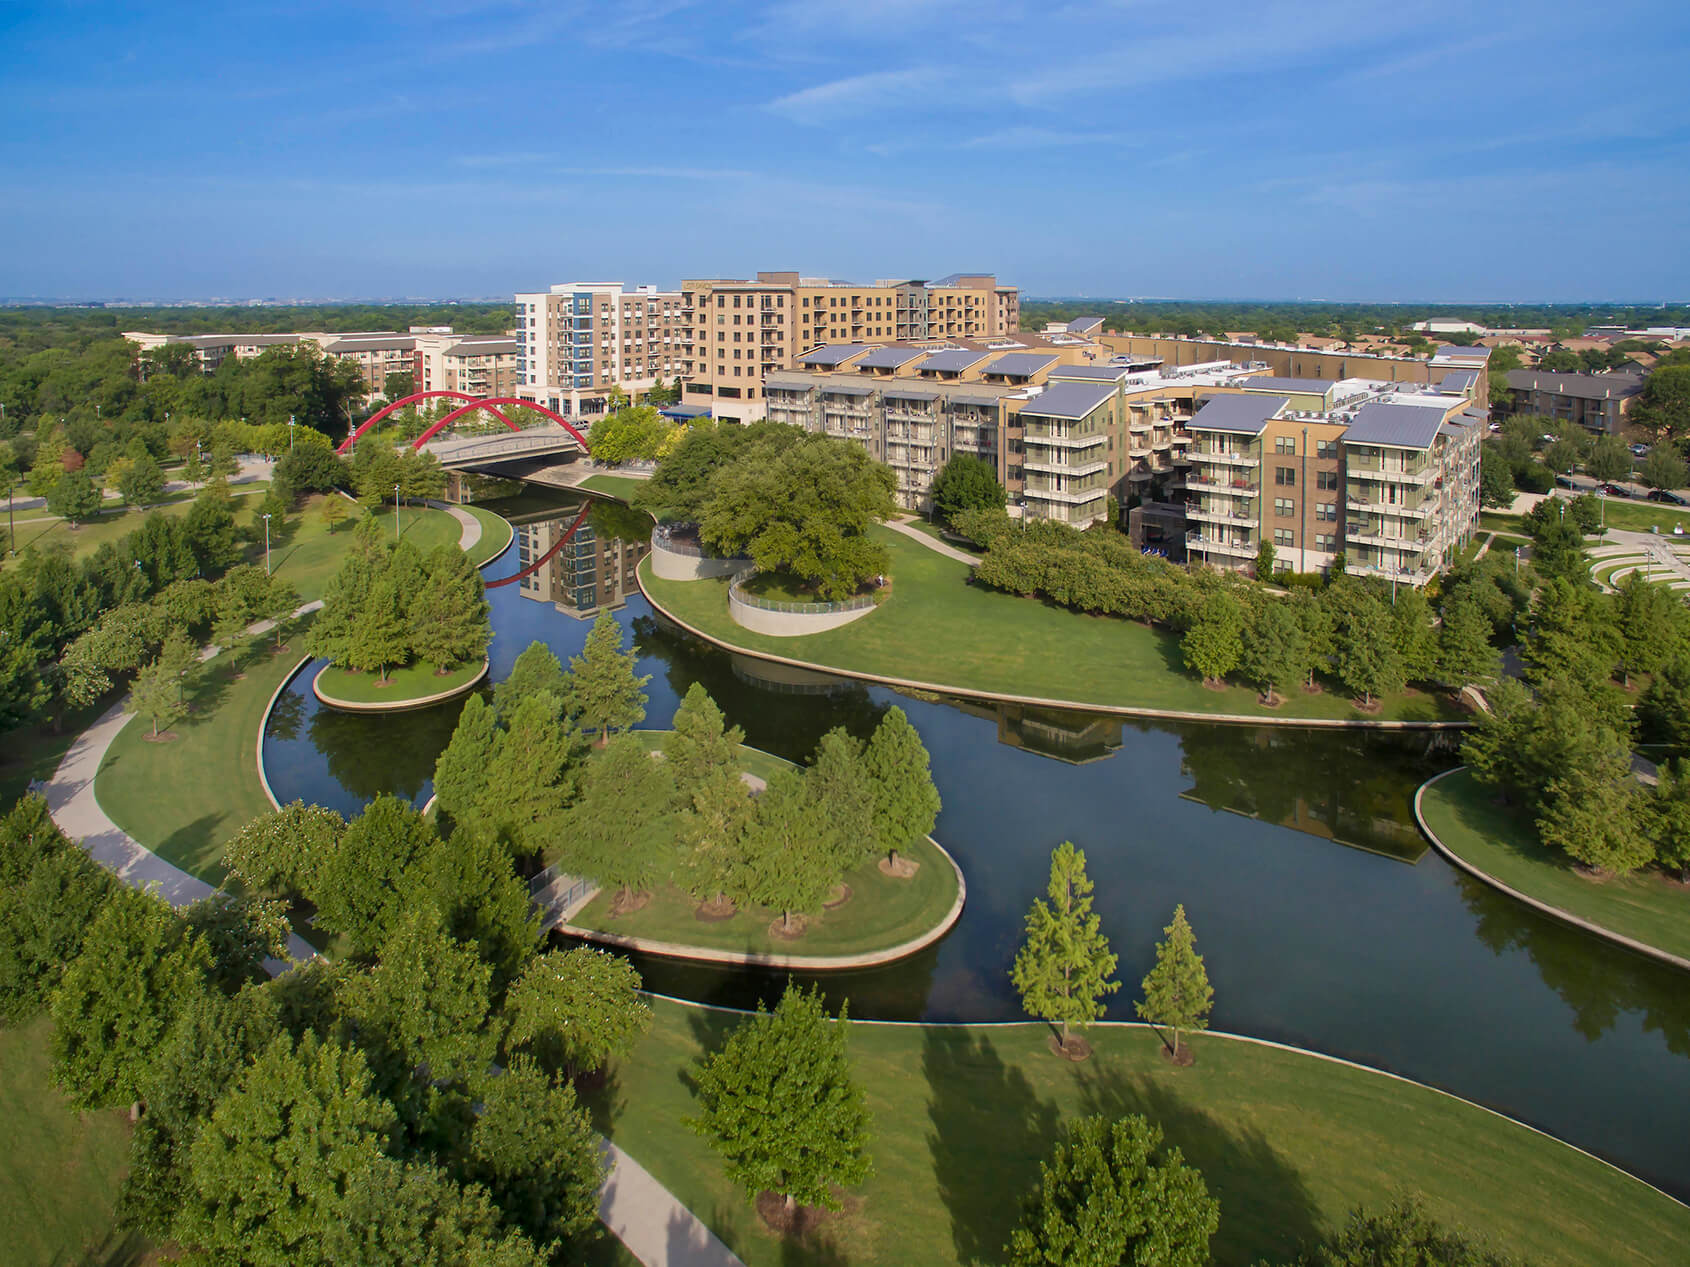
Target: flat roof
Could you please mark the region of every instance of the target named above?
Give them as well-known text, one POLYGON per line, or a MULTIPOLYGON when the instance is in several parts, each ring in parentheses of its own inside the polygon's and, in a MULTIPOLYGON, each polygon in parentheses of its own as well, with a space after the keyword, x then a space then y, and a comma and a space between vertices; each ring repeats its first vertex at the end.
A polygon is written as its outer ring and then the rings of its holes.
POLYGON ((1418 404, 1399 401, 1393 402, 1371 402, 1364 405, 1355 414, 1343 436, 1346 444, 1370 444, 1421 449, 1430 448, 1444 421, 1450 402, 1418 404))
POLYGON ((324 353, 339 353, 360 351, 413 350, 415 346, 415 336, 391 336, 375 338, 343 338, 330 343, 324 348, 324 353))
POLYGON ((915 367, 918 371, 953 372, 961 372, 986 359, 990 354, 986 352, 967 348, 944 349, 934 353, 915 367))
POLYGON ((1020 413, 1068 419, 1081 419, 1116 394, 1114 386, 1079 382, 1057 382, 1047 387, 1023 407, 1020 413))
POLYGON ((985 373, 1024 377, 1033 375, 1060 360, 1056 355, 1026 352, 1015 352, 1000 356, 985 368, 985 373))
POLYGON ((870 345, 859 343, 825 345, 805 354, 799 358, 799 364, 811 364, 835 367, 868 350, 870 345))
POLYGON ((828 379, 816 384, 823 394, 844 394, 854 396, 865 396, 873 393, 875 389, 872 385, 864 383, 843 381, 836 379, 828 379))
POLYGON ((1052 370, 1049 376, 1052 380, 1097 381, 1120 382, 1138 371, 1130 364, 1112 365, 1099 365, 1060 366, 1052 370))
POLYGON ((949 403, 982 406, 994 406, 999 404, 1008 393, 1005 389, 995 393, 980 385, 971 385, 968 390, 950 390, 945 393, 945 398, 949 403))
POLYGON ((900 346, 882 346, 874 349, 856 363, 858 368, 885 368, 894 369, 925 354, 923 349, 900 346))
POLYGON ((1237 386, 1248 389, 1324 395, 1336 385, 1335 380, 1264 375, 1251 377, 1238 381, 1237 386))
POLYGON ((1240 432, 1254 435, 1261 433, 1267 421, 1275 417, 1290 405, 1290 398, 1282 396, 1233 395, 1212 396, 1196 411, 1189 425, 1192 430, 1200 428, 1240 432))

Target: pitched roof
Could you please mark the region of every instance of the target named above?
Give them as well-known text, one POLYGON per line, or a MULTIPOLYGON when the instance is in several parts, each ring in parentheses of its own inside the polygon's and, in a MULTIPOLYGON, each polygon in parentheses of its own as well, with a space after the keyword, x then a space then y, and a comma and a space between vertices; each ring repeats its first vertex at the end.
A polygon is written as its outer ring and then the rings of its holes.
POLYGON ((1430 447, 1443 423, 1448 405, 1435 403, 1418 404, 1401 402, 1389 403, 1376 401, 1364 405, 1357 412, 1343 435, 1346 444, 1372 444, 1423 449, 1430 447))
POLYGON ((924 350, 905 346, 883 346, 875 348, 856 362, 856 368, 881 368, 894 369, 924 354, 924 350))
POLYGON ((984 373, 1023 377, 1032 375, 1057 362, 1059 358, 1055 355, 1027 352, 1015 352, 1000 356, 985 368, 984 373))
POLYGON ((1507 373, 1508 388, 1518 391, 1540 391, 1586 399, 1627 398, 1642 391, 1643 378, 1626 374, 1549 373, 1533 370, 1514 370, 1507 373))
POLYGON ((1438 383, 1439 390, 1457 393, 1463 393, 1474 385, 1478 377, 1477 371, 1469 370, 1458 370, 1447 373, 1438 383))
POLYGON ((1282 396, 1233 395, 1217 395, 1206 401, 1194 415, 1189 425, 1190 429, 1206 428, 1255 434, 1260 434, 1268 420, 1277 416, 1290 405, 1290 398, 1282 396))
POLYGON ((942 350, 934 353, 915 367, 918 371, 953 372, 961 372, 985 359, 990 353, 972 349, 958 348, 942 350))
POLYGON ((1434 359, 1473 361, 1483 362, 1489 359, 1491 348, 1484 346, 1439 345, 1434 354, 1434 359))
POLYGON ((847 344, 828 344, 813 350, 799 357, 799 365, 815 365, 835 367, 868 350, 869 345, 857 343, 847 344))
POLYGON ((1074 382, 1059 382, 1049 386, 1024 406, 1020 413, 1077 420, 1084 417, 1115 394, 1115 388, 1109 385, 1074 382))

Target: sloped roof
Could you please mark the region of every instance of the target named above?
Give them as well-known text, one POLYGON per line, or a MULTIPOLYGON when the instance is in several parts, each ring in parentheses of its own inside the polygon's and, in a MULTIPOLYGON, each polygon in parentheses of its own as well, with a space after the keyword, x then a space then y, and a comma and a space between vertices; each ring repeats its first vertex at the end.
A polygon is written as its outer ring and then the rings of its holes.
POLYGON ((1115 394, 1114 386, 1079 382, 1059 382, 1051 385, 1024 406, 1020 413, 1069 419, 1081 419, 1115 394))
POLYGON ((1254 434, 1260 434, 1267 421, 1277 416, 1290 405, 1290 398, 1281 396, 1238 395, 1217 395, 1206 401, 1193 417, 1189 429, 1205 428, 1254 434))
POLYGON ((1372 444, 1423 449, 1430 447, 1444 421, 1448 405, 1433 403, 1424 404, 1373 402, 1364 405, 1357 412, 1343 436, 1345 444, 1372 444))

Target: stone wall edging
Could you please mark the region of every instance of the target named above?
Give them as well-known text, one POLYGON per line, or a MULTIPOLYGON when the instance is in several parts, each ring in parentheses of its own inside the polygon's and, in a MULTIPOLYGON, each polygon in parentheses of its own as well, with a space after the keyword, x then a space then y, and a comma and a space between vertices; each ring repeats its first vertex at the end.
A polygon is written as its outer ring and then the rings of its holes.
POLYGON ((1314 729, 1372 729, 1394 731, 1433 731, 1473 729, 1474 721, 1418 721, 1300 718, 1204 713, 1035 697, 908 679, 821 664, 739 646, 707 633, 679 618, 652 595, 643 580, 643 560, 635 575, 644 596, 653 609, 686 632, 728 652, 831 676, 938 694, 1005 703, 1153 719, 1250 725, 1265 725, 1314 729))
POLYGON ((906 958, 941 940, 952 929, 960 917, 966 901, 966 879, 957 861, 930 835, 928 841, 952 867, 957 881, 957 892, 949 911, 933 928, 896 946, 856 955, 809 956, 726 951, 605 932, 564 923, 556 926, 560 933, 604 945, 633 950, 666 958, 731 966, 813 971, 838 971, 881 966, 906 958))
MULTIPOLYGON (((1645 1187, 1682 1208, 1690 1209, 1689 1204, 1612 1162, 1529 1123, 1442 1088, 1397 1073, 1309 1049, 1242 1034, 1211 1030, 1187 1034, 1187 1038, 1207 1038, 1248 1044, 1325 1062, 1411 1086, 1456 1102, 1496 1118, 1569 1149, 1645 1187)), ((935 1022, 865 1019, 853 1017, 847 1022, 851 1025, 928 1029, 997 1029, 1047 1027, 1043 1021, 980 1022, 935 1022)), ((750 1017, 758 1015, 755 1011, 699 1002, 642 990, 647 997, 697 1010, 720 1012, 750 1017)), ((1159 1031, 1159 1027, 1146 1022, 1124 1021, 1095 1021, 1085 1028, 1159 1031)))
POLYGON ((1433 847, 1451 863, 1474 878, 1504 894, 1533 908, 1539 912, 1635 952, 1690 972, 1690 960, 1620 933, 1528 895, 1502 882, 1461 857, 1431 830, 1422 812, 1422 798, 1427 789, 1437 782, 1469 768, 1463 764, 1433 776, 1420 785, 1415 794, 1413 806, 1418 826, 1433 847))
POLYGON ((307 654, 282 680, 273 693, 262 713, 255 742, 255 762, 262 791, 274 809, 281 808, 267 777, 263 752, 264 740, 273 710, 280 697, 292 682, 316 657, 307 654))
POLYGON ((413 711, 455 698, 472 690, 486 678, 490 670, 490 660, 485 656, 479 673, 466 682, 448 690, 427 696, 392 702, 380 701, 361 702, 341 700, 326 694, 320 686, 320 677, 334 666, 326 664, 312 680, 312 692, 320 702, 339 711, 351 713, 374 714, 413 711))

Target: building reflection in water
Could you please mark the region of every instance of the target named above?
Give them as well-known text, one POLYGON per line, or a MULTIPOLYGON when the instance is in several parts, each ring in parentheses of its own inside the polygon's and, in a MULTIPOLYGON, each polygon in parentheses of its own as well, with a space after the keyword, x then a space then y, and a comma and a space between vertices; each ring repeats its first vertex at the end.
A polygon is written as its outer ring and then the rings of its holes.
POLYGON ((630 540, 615 534, 595 515, 589 515, 566 541, 560 542, 575 517, 568 515, 515 525, 519 569, 526 569, 539 559, 545 561, 517 583, 522 597, 551 604, 560 612, 578 619, 592 619, 601 611, 614 611, 624 607, 630 594, 638 593, 635 569, 649 551, 649 540, 630 540))

